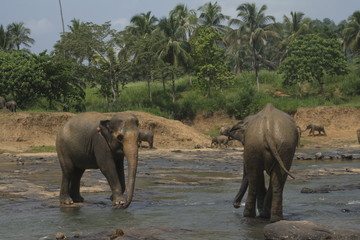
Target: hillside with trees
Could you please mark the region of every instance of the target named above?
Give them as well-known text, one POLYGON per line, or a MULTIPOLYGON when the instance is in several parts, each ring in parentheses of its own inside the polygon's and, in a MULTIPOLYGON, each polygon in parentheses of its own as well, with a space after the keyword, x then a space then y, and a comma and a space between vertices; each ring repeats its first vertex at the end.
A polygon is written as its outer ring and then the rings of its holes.
POLYGON ((21 111, 98 111, 102 112, 131 110, 144 111, 179 120, 193 120, 197 113, 210 114, 221 111, 240 119, 261 109, 265 102, 269 102, 286 111, 293 111, 300 107, 310 107, 322 105, 343 105, 359 107, 360 81, 360 11, 358 10, 338 24, 328 18, 322 20, 306 18, 306 13, 298 12, 284 13, 283 19, 279 21, 266 13, 268 6, 245 3, 238 6, 236 19, 223 14, 221 6, 216 3, 208 2, 196 9, 189 9, 183 4, 178 4, 164 17, 159 18, 148 12, 133 16, 128 26, 122 31, 113 30, 110 22, 99 24, 73 19, 55 44, 53 51, 34 54, 29 49, 34 42, 31 36, 31 31, 20 22, 4 26, 0 24, 0 95, 17 102, 21 111))

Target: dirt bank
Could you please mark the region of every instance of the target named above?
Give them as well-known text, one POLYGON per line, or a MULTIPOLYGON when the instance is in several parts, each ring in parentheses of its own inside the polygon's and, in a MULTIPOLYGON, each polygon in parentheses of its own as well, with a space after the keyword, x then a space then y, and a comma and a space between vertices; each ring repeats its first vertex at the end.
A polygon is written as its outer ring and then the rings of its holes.
MULTIPOLYGON (((69 113, 28 113, 21 112, 17 113, 0 113, 0 152, 23 152, 28 150, 32 146, 55 146, 55 137, 58 130, 66 121, 75 114, 69 113)), ((198 115, 194 121, 190 126, 178 121, 155 116, 151 114, 142 112, 130 112, 137 116, 140 120, 141 128, 148 129, 153 129, 155 136, 155 141, 154 146, 158 149, 192 149, 196 147, 209 147, 210 143, 210 138, 206 133, 217 130, 222 126, 235 123, 237 120, 233 118, 229 118, 226 114, 215 114, 210 116, 198 115)), ((326 130, 327 136, 319 136, 311 137, 304 133, 300 142, 306 147, 347 147, 358 146, 356 134, 356 130, 360 128, 360 109, 348 107, 317 107, 315 108, 300 108, 294 116, 298 125, 303 129, 310 123, 319 123, 324 125, 326 130)))

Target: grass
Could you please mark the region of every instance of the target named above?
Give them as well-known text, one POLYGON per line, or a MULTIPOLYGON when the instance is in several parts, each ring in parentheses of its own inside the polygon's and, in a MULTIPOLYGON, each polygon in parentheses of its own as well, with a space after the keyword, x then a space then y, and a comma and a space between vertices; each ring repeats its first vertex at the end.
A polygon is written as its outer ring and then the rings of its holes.
POLYGON ((37 153, 52 152, 56 152, 56 150, 55 146, 51 146, 44 145, 40 146, 32 146, 25 152, 28 153, 37 153))
POLYGON ((355 71, 346 76, 327 76, 324 92, 321 96, 317 93, 318 86, 309 84, 307 92, 302 92, 301 98, 298 94, 300 86, 286 87, 282 85, 282 76, 276 72, 264 70, 259 72, 260 86, 260 90, 257 92, 254 73, 246 71, 235 77, 234 84, 220 90, 215 88, 211 97, 208 97, 191 83, 195 81, 193 77, 187 76, 180 78, 176 80, 176 102, 172 103, 171 81, 166 82, 165 92, 161 81, 157 81, 151 82, 152 101, 149 100, 148 86, 146 81, 129 83, 121 90, 119 100, 114 106, 110 107, 106 106, 105 98, 99 94, 96 88, 90 88, 86 89, 86 97, 85 101, 86 111, 94 111, 103 112, 132 110, 149 112, 156 115, 172 119, 190 119, 197 113, 211 114, 219 111, 226 112, 230 115, 240 118, 258 111, 267 103, 271 103, 281 110, 288 111, 293 111, 300 107, 330 106, 335 105, 341 106, 360 107, 360 97, 358 93, 360 78, 355 71), (292 95, 289 97, 277 97, 273 95, 273 91, 280 91, 292 95))

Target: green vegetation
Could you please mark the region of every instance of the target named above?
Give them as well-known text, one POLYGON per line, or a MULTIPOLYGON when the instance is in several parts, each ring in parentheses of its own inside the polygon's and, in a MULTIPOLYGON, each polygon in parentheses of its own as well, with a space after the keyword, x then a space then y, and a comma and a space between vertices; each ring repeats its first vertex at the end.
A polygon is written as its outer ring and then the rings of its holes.
POLYGON ((32 146, 25 152, 29 153, 33 153, 48 152, 56 152, 56 150, 55 146, 47 146, 44 145, 40 146, 32 146))
POLYGON ((112 30, 110 21, 99 25, 74 18, 54 46, 54 51, 50 53, 31 54, 29 49, 20 47, 29 47, 35 42, 29 36, 31 32, 20 23, 11 24, 5 28, 0 24, 0 94, 8 99, 17 101, 21 110, 42 111, 98 111, 103 112, 112 111, 135 110, 145 111, 161 116, 182 120, 192 120, 198 112, 209 114, 220 111, 240 119, 261 109, 269 101, 282 110, 293 111, 299 107, 311 107, 321 105, 342 105, 359 107, 360 81, 360 11, 356 11, 347 19, 337 25, 330 19, 321 20, 308 18, 302 12, 290 12, 290 16, 284 15, 283 22, 276 22, 275 18, 266 14, 267 6, 247 3, 239 5, 237 18, 232 19, 222 13, 222 8, 216 3, 208 2, 196 10, 190 9, 180 3, 165 17, 159 19, 148 12, 133 16, 129 25, 122 31, 112 30))

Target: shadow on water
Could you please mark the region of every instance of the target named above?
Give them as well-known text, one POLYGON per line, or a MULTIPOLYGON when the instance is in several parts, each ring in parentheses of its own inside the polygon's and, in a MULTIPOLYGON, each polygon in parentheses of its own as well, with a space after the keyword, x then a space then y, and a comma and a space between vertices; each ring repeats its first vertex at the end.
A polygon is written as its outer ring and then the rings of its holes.
MULTIPOLYGON (((97 233, 108 229, 148 228, 162 226, 167 226, 187 230, 180 233, 172 229, 165 236, 175 239, 263 239, 263 227, 269 222, 259 219, 247 219, 242 216, 243 206, 238 210, 232 207, 232 200, 240 186, 242 169, 241 151, 233 150, 211 151, 141 152, 134 200, 127 210, 113 209, 109 198, 110 193, 103 175, 98 170, 85 173, 82 189, 99 184, 104 188, 100 190, 83 192, 85 202, 71 207, 60 207, 56 196, 44 199, 15 196, 16 188, 12 189, 13 194, 1 192, 0 205, 1 210, 0 221, 0 230, 2 239, 54 239, 56 231, 72 237, 76 232, 82 235, 97 233)), ((302 187, 316 187, 328 184, 342 184, 358 182, 359 175, 338 175, 334 176, 330 175, 307 178, 301 178, 287 181, 284 192, 284 216, 286 220, 308 220, 339 227, 360 228, 360 190, 342 191, 318 194, 300 194, 302 187)), ((8 177, 16 181, 43 187, 49 192, 58 194, 61 173, 57 162, 53 159, 35 164, 26 164, 22 166, 14 164, 1 168, 0 187, 7 186, 4 179, 8 177)), ((323 168, 360 168, 360 161, 295 161, 292 168, 296 173, 323 168)))

